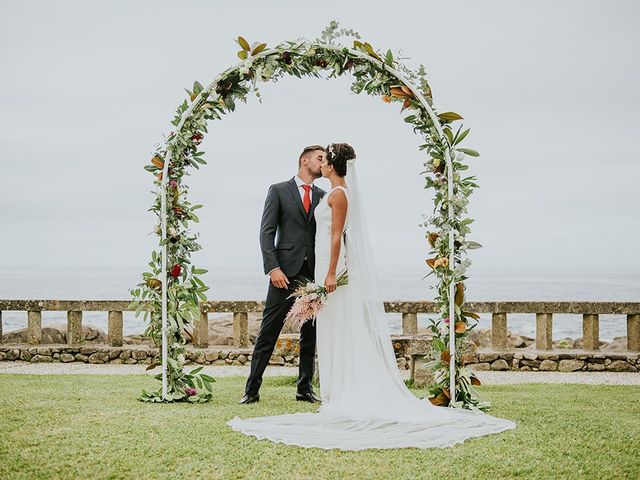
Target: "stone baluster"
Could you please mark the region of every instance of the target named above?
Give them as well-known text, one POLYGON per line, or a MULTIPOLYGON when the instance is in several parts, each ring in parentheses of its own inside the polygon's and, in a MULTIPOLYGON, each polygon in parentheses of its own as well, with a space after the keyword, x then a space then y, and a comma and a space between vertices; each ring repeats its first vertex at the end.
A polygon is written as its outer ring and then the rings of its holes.
POLYGON ((403 312, 402 315, 402 330, 404 335, 415 335, 418 333, 418 329, 417 314, 413 313, 403 312))
POLYGON ((627 314, 627 346, 628 350, 635 351, 640 351, 640 314, 627 314))
POLYGON ((583 349, 588 350, 599 350, 599 314, 583 314, 583 349))
POLYGON ((27 338, 27 342, 32 345, 36 345, 41 343, 42 337, 42 316, 41 311, 35 311, 31 310, 27 312, 28 316, 27 338))
POLYGON ((492 349, 497 350, 503 350, 507 349, 508 334, 507 323, 507 313, 493 313, 492 316, 491 341, 492 349))
POLYGON ((119 347, 123 345, 123 311, 108 311, 108 343, 110 346, 119 347))
POLYGON ((552 339, 552 331, 553 317, 551 313, 536 313, 536 348, 540 350, 550 350, 553 348, 552 339))
POLYGON ((233 312, 233 345, 236 347, 240 347, 244 348, 249 346, 248 323, 248 312, 233 312))
POLYGON ((72 345, 76 344, 80 344, 82 340, 82 311, 67 311, 67 344, 72 345))
POLYGON ((208 312, 203 312, 201 311, 199 319, 196 322, 194 330, 194 338, 193 342, 195 347, 204 348, 209 346, 208 338, 209 334, 209 325, 208 312))

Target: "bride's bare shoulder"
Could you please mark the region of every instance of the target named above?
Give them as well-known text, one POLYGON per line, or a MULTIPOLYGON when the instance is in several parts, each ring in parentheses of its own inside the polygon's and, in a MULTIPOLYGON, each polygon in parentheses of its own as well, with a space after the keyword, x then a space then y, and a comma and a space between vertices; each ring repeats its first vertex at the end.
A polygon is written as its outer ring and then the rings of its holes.
POLYGON ((348 197, 344 189, 340 187, 336 187, 330 191, 327 198, 327 202, 330 207, 341 207, 346 208, 348 203, 348 197))

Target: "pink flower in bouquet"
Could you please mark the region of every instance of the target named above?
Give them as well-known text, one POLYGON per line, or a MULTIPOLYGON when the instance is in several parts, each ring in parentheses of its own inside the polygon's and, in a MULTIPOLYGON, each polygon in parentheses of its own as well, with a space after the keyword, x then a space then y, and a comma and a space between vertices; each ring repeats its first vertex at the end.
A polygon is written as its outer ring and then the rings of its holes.
POLYGON ((186 392, 188 396, 193 396, 197 394, 197 390, 195 388, 187 387, 185 389, 185 394, 186 392))
POLYGON ((304 323, 317 315, 322 306, 322 298, 316 293, 310 293, 312 294, 307 294, 297 297, 291 309, 288 313, 286 319, 288 320, 292 320, 295 328, 300 328, 304 323))
MULTIPOLYGON (((326 288, 322 287, 311 281, 306 281, 306 283, 301 283, 296 290, 287 298, 295 297, 294 303, 284 320, 291 320, 294 328, 300 329, 305 322, 312 319, 317 316, 327 298, 327 294, 326 288)), ((337 279, 337 286, 348 285, 348 276, 346 270, 341 272, 337 279)))
POLYGON ((445 317, 447 318, 444 318, 444 322, 445 324, 449 324, 450 320, 449 317, 445 317))

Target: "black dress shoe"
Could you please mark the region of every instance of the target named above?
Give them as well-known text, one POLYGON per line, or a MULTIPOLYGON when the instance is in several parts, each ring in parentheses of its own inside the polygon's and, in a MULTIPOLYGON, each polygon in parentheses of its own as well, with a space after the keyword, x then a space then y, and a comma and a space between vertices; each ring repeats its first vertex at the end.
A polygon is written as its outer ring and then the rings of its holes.
POLYGON ((245 394, 239 402, 239 404, 249 404, 258 402, 260 400, 260 396, 258 394, 254 395, 245 394))
POLYGON ((296 396, 296 400, 299 401, 305 401, 311 403, 321 403, 321 399, 316 396, 313 392, 308 392, 310 393, 303 393, 305 394, 297 393, 296 396))

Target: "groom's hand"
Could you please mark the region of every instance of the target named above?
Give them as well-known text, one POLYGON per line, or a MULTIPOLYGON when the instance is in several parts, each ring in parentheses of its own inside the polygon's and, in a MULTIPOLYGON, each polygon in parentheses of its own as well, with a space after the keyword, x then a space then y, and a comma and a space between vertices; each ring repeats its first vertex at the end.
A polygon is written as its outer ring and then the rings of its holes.
POLYGON ((273 285, 277 288, 281 288, 285 289, 288 288, 289 283, 288 279, 281 269, 277 268, 270 273, 270 278, 273 285))

